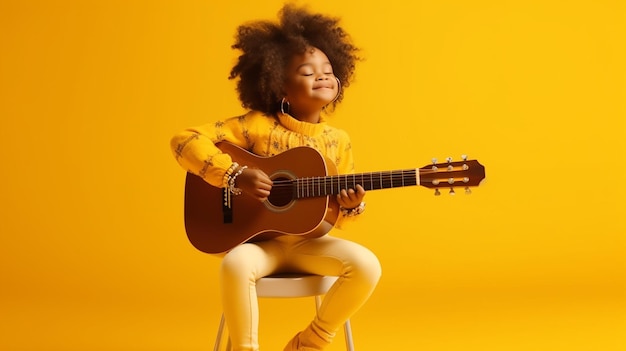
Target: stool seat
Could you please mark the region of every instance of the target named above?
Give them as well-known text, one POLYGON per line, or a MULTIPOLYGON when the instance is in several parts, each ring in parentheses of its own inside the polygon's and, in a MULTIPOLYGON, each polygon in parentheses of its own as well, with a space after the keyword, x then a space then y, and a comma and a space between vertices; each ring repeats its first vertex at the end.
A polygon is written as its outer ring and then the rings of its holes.
POLYGON ((317 296, 325 294, 339 277, 294 273, 282 273, 269 276, 259 279, 256 283, 257 296, 267 298, 292 298, 313 296, 317 296))
MULTIPOLYGON (((256 283, 257 297, 264 298, 287 298, 310 297, 315 297, 316 311, 321 303, 321 295, 325 295, 338 278, 334 276, 327 276, 303 273, 280 273, 260 278, 256 283)), ((347 320, 344 325, 344 330, 347 351, 354 351, 350 320, 347 320)), ((219 351, 222 337, 225 327, 225 319, 222 313, 217 335, 217 339, 214 347, 214 351, 219 351)), ((230 340, 227 341, 226 350, 231 350, 230 340)))

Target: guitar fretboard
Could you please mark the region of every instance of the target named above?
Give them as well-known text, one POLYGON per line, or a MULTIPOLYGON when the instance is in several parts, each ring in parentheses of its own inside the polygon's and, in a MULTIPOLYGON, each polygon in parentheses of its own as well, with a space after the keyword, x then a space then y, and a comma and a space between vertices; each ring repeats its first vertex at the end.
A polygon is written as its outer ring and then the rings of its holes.
POLYGON ((405 170, 400 170, 351 174, 304 178, 290 180, 291 184, 294 188, 296 198, 320 197, 337 194, 343 189, 355 188, 357 184, 361 185, 366 191, 373 190, 384 189, 419 185, 418 169, 407 169, 405 170))

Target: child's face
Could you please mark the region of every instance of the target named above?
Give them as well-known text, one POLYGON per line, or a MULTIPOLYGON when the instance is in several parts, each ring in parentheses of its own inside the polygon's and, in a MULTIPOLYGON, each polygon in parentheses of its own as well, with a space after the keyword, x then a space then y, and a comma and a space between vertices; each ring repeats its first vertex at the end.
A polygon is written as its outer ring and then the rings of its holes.
POLYGON ((332 102, 338 94, 339 87, 330 62, 326 55, 320 50, 316 48, 311 48, 304 53, 293 56, 287 67, 286 75, 286 80, 284 88, 286 96, 286 100, 289 101, 291 113, 294 117, 298 117, 298 112, 305 113, 319 112, 325 106, 332 102))

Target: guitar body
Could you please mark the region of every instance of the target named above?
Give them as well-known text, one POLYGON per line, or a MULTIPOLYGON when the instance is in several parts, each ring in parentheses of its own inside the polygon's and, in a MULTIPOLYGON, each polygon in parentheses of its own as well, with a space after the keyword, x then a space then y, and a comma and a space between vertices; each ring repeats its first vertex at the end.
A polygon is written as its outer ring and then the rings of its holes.
MULTIPOLYGON (((246 195, 231 196, 231 204, 230 209, 224 207, 224 190, 210 185, 197 176, 187 172, 185 188, 184 215, 186 232, 190 241, 198 250, 212 254, 223 253, 242 243, 266 240, 282 235, 303 235, 309 237, 319 237, 324 235, 333 227, 338 217, 340 207, 333 196, 295 198, 296 191, 278 191, 274 186, 267 201, 261 202, 246 195)), ((275 182, 280 180, 327 176, 336 174, 336 168, 332 162, 327 162, 317 150, 307 147, 298 147, 272 157, 260 157, 230 143, 222 142, 217 145, 224 152, 230 155, 234 161, 242 165, 263 170, 275 182)))

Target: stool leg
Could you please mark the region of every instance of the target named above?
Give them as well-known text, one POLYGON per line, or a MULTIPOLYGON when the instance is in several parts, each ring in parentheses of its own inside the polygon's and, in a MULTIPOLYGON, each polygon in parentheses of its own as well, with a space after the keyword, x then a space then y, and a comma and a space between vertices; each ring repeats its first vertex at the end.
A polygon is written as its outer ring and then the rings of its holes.
MULTIPOLYGON (((225 318, 223 313, 222 313, 218 329, 216 340, 214 347, 214 351, 219 351, 220 349, 222 339, 222 335, 224 330, 225 324, 225 318)), ((231 345, 227 345, 227 347, 229 346, 231 345)))
POLYGON ((354 347, 352 333, 351 324, 349 319, 345 322, 344 327, 344 332, 345 336, 346 348, 349 351, 354 351, 354 347))
MULTIPOLYGON (((213 346, 213 351, 220 351, 220 347, 222 346, 222 342, 224 331, 225 328, 226 330, 226 318, 225 320, 224 315, 222 312, 222 318, 220 318, 220 325, 217 329, 217 336, 215 339, 215 346, 213 346)), ((230 337, 229 337, 226 344, 226 351, 228 351, 232 350, 232 346, 230 343, 230 337)))

